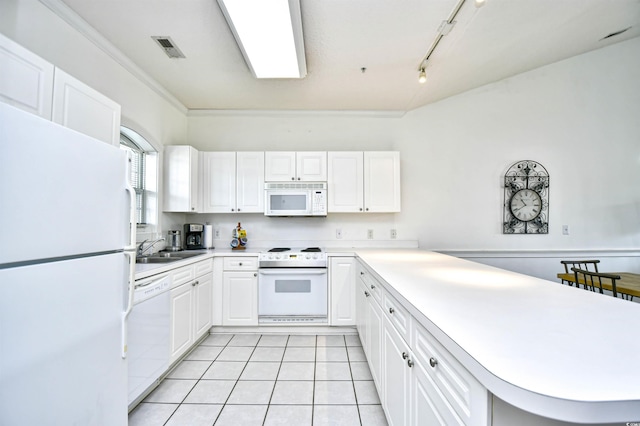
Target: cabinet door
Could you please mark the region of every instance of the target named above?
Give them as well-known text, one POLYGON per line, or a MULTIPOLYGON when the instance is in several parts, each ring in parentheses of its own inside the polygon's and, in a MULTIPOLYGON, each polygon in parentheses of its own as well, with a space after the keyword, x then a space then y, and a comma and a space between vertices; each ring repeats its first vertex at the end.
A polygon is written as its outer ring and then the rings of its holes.
POLYGON ((400 167, 399 152, 393 151, 386 152, 364 152, 364 206, 366 212, 400 212, 400 167))
POLYGON ((378 389, 381 389, 381 379, 382 359, 383 343, 382 339, 383 325, 383 313, 381 308, 372 296, 368 298, 369 305, 367 326, 369 334, 369 354, 368 358, 372 375, 378 389))
POLYGON ((328 174, 327 178, 328 188, 328 212, 362 212, 364 200, 364 185, 363 152, 328 152, 327 156, 328 168, 328 174))
MULTIPOLYGON (((453 425, 457 425, 461 426, 466 424, 456 414, 452 408, 426 371, 430 366, 418 361, 413 368, 411 379, 410 401, 410 414, 411 424, 440 425, 444 426, 453 425)), ((478 424, 487 424, 485 419, 485 423, 478 424)))
POLYGON ((196 283, 198 284, 193 287, 194 311, 194 341, 195 341, 208 332, 212 324, 212 303, 213 281, 213 273, 209 273, 197 278, 196 283))
POLYGON ((327 180, 327 152, 296 152, 296 164, 297 180, 301 181, 322 182, 327 180))
POLYGON ((257 272, 224 272, 223 277, 223 325, 258 325, 257 272))
POLYGON ((182 145, 180 146, 167 146, 164 150, 164 211, 169 212, 199 212, 201 208, 200 201, 199 187, 198 183, 199 179, 198 171, 199 159, 198 151, 190 146, 182 145))
POLYGON ((356 324, 356 305, 355 298, 356 294, 355 271, 355 258, 351 257, 338 257, 331 258, 330 267, 331 310, 330 319, 330 325, 337 326, 351 326, 356 324))
POLYGON ((291 181, 296 180, 296 152, 269 151, 265 153, 265 181, 269 182, 286 181, 291 181))
POLYGON ((247 213, 264 213, 264 201, 265 163, 264 152, 238 152, 236 159, 236 174, 237 178, 236 187, 236 203, 238 212, 247 213))
POLYGON ((83 83, 61 70, 56 68, 54 78, 52 120, 55 122, 115 146, 119 146, 121 106, 99 92, 83 83))
POLYGON ((0 33, 0 100, 13 106, 47 119, 51 120, 52 99, 53 93, 54 66, 48 62, 4 36, 0 33))
POLYGON ((228 213, 236 211, 236 152, 201 152, 203 174, 203 198, 202 211, 205 213, 228 213))
POLYGON ((193 302, 192 297, 193 293, 191 284, 188 283, 171 290, 171 362, 175 361, 183 354, 185 350, 189 348, 193 342, 192 331, 193 327, 192 318, 192 310, 193 302))
MULTIPOLYGON (((408 345, 397 332, 389 320, 385 317, 383 329, 383 354, 382 366, 383 370, 382 403, 386 413, 390 426, 400 426, 409 425, 410 411, 409 412, 410 394, 410 381, 413 361, 408 345)), ((422 422, 414 424, 432 424, 427 422, 422 422)))
POLYGON ((368 293, 361 280, 356 277, 356 328, 360 338, 365 355, 369 358, 368 348, 369 344, 368 335, 368 303, 366 293, 368 293))

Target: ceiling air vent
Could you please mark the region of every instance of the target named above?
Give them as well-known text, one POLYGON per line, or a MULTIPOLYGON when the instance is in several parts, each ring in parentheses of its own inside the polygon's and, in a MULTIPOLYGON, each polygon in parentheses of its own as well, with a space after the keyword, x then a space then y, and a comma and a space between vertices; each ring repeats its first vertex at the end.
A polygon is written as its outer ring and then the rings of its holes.
POLYGON ((171 58, 185 58, 185 56, 169 37, 163 36, 151 36, 157 42, 167 55, 171 58))

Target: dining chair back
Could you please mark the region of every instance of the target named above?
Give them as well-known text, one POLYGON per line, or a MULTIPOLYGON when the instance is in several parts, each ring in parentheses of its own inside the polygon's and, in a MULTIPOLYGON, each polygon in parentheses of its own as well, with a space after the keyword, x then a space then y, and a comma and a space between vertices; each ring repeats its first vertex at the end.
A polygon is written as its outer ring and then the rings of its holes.
MULTIPOLYGON (((572 268, 577 268, 582 270, 598 272, 598 266, 599 260, 561 260, 560 262, 564 267, 566 275, 572 273, 572 268)), ((573 281, 568 281, 563 279, 561 284, 567 284, 571 286, 573 285, 573 281)), ((576 281, 576 286, 579 287, 579 285, 576 281)))
POLYGON ((603 280, 611 282, 613 297, 617 297, 618 291, 617 293, 616 281, 621 279, 619 275, 589 271, 573 267, 571 269, 574 273, 575 280, 576 284, 582 281, 587 289, 595 292, 597 288, 601 294, 604 294, 603 287, 603 280))

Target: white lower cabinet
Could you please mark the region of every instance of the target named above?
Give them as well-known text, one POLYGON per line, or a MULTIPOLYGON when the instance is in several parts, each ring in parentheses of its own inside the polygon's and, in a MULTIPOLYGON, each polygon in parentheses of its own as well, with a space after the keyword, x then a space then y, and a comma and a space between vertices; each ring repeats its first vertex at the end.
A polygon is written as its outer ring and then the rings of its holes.
POLYGON ((257 267, 258 261, 257 257, 229 257, 224 259, 224 266, 222 292, 223 301, 222 308, 222 325, 227 326, 253 326, 258 325, 258 288, 257 267))
POLYGON ((373 379, 377 386, 379 395, 381 395, 380 389, 381 381, 382 359, 382 336, 383 318, 382 309, 371 293, 370 289, 366 286, 360 275, 357 293, 358 307, 357 329, 362 330, 360 337, 373 379))
POLYGON ((356 300, 355 302, 356 290, 355 269, 356 261, 354 257, 332 257, 329 264, 330 286, 331 295, 330 296, 330 325, 335 326, 352 326, 356 324, 356 300))
POLYGON ((170 362, 172 363, 178 359, 212 327, 212 291, 213 287, 212 260, 208 259, 191 265, 176 269, 172 273, 173 282, 170 295, 171 305, 170 362))
MULTIPOLYGON (((400 426, 409 425, 410 411, 410 399, 412 358, 409 346, 400 336, 389 320, 385 317, 383 323, 383 381, 381 400, 384 405, 389 425, 394 426, 400 426)), ((433 424, 428 422, 415 424, 433 424)))
POLYGON ((383 284, 366 268, 359 261, 357 265, 356 326, 388 421, 391 426, 420 425, 466 425, 470 426, 490 424, 488 392, 409 312, 404 306, 385 289, 383 284))

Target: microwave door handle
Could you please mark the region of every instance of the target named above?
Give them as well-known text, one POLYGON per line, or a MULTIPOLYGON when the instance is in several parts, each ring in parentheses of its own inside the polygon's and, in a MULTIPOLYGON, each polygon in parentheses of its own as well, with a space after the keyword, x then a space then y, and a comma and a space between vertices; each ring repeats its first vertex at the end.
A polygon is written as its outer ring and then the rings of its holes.
POLYGON ((263 275, 289 275, 296 274, 315 275, 319 275, 326 274, 327 272, 326 268, 312 269, 312 270, 300 268, 298 269, 295 268, 291 269, 277 268, 272 269, 260 269, 259 273, 263 275))

